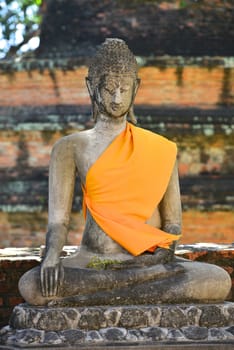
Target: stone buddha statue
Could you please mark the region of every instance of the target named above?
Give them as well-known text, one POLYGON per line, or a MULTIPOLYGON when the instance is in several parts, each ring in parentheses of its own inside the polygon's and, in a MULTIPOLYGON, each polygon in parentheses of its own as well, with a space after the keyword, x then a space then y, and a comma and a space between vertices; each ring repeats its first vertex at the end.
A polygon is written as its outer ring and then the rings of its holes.
POLYGON ((22 276, 19 283, 19 289, 24 299, 31 305, 106 305, 199 302, 217 302, 225 299, 231 287, 230 276, 222 269, 213 265, 176 258, 174 254, 176 244, 181 234, 181 205, 176 158, 177 150, 174 143, 161 136, 136 126, 133 108, 134 99, 140 83, 137 73, 136 59, 123 40, 117 39, 107 39, 101 46, 90 65, 86 81, 92 104, 92 111, 95 125, 92 129, 72 134, 61 139, 54 145, 51 156, 49 176, 49 220, 45 255, 40 267, 36 267, 22 276), (83 209, 86 221, 81 244, 77 252, 68 257, 61 258, 60 254, 65 243, 68 232, 70 214, 76 176, 80 177, 83 193, 83 209))

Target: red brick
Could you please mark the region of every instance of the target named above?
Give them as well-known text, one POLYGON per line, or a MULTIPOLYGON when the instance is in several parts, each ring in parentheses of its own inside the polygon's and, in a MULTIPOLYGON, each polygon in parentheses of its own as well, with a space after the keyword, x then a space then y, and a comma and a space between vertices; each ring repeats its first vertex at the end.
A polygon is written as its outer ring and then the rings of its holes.
POLYGON ((0 327, 2 327, 8 325, 10 316, 12 312, 13 308, 14 307, 2 307, 4 308, 0 308, 0 327))
MULTIPOLYGON (((217 67, 211 70, 203 67, 189 66, 183 68, 183 85, 177 85, 176 67, 168 67, 162 70, 156 67, 144 67, 139 70, 139 75, 142 81, 136 100, 136 104, 159 105, 165 105, 194 106, 202 108, 209 108, 212 106, 216 106, 220 99, 224 75, 223 71, 223 67, 217 67)), ((74 104, 85 105, 90 104, 89 96, 85 84, 85 78, 87 71, 87 67, 80 67, 73 71, 69 71, 64 74, 60 69, 56 70, 56 79, 59 91, 59 97, 55 92, 54 85, 48 72, 44 72, 43 77, 38 71, 34 71, 31 78, 26 71, 16 72, 13 79, 9 80, 5 75, 0 75, 0 86, 4 87, 1 92, 0 101, 0 106, 10 106, 31 105, 34 103, 41 105, 68 104, 74 104)), ((231 71, 231 82, 234 78, 234 68, 231 71)), ((234 91, 234 84, 231 85, 230 97, 234 91)))
POLYGON ((15 306, 19 304, 24 302, 24 299, 22 297, 18 296, 12 296, 8 298, 8 305, 11 306, 15 306))
POLYGON ((0 271, 0 283, 4 282, 5 280, 6 282, 6 273, 2 271, 0 271))

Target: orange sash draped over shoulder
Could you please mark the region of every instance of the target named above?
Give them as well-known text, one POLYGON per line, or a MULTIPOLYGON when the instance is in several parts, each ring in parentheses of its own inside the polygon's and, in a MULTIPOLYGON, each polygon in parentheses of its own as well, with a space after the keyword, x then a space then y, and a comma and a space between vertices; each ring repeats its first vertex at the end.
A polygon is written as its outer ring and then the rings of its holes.
POLYGON ((163 137, 149 131, 136 127, 131 124, 127 123, 126 129, 114 139, 114 140, 91 167, 87 174, 85 187, 83 188, 84 196, 84 209, 88 208, 93 218, 106 234, 132 254, 136 256, 153 247, 163 247, 167 248, 171 242, 178 239, 178 235, 168 234, 157 228, 151 226, 145 223, 152 215, 156 207, 160 202, 167 188, 175 162, 177 150, 175 144, 163 137))

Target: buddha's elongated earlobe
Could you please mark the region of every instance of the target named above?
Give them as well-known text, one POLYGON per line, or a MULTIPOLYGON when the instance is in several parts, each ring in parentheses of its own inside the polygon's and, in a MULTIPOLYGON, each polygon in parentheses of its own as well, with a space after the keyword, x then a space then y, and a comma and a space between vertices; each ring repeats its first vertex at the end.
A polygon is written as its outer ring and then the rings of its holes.
POLYGON ((135 97, 140 85, 141 79, 139 78, 137 78, 135 82, 134 93, 134 97, 135 97))
POLYGON ((98 109, 97 102, 96 104, 95 97, 95 92, 94 92, 89 78, 87 76, 86 79, 86 84, 90 97, 92 105, 92 112, 91 110, 92 114, 92 117, 95 123, 97 121, 98 109))
POLYGON ((134 112, 133 105, 132 105, 129 110, 128 113, 128 117, 129 119, 134 125, 137 124, 137 120, 134 114, 134 112))
POLYGON ((87 77, 85 79, 87 88, 90 96, 91 100, 93 99, 93 90, 90 79, 87 77))
POLYGON ((92 101, 92 117, 95 123, 96 123, 98 114, 98 107, 95 101, 92 101))
POLYGON ((133 94, 131 107, 129 108, 128 115, 129 120, 134 124, 137 124, 137 120, 134 114, 134 110, 133 106, 134 100, 140 84, 140 80, 138 77, 135 82, 135 84, 133 94))

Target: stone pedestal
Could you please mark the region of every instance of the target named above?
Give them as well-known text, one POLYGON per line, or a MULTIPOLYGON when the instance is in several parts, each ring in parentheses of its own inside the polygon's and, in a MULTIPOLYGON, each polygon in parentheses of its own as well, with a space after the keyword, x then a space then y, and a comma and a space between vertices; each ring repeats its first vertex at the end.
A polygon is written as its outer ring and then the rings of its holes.
POLYGON ((10 325, 1 329, 1 344, 13 349, 34 347, 36 349, 49 346, 63 348, 76 347, 111 347, 115 345, 133 348, 142 349, 150 348, 153 343, 155 349, 160 344, 160 348, 173 349, 173 344, 181 344, 180 349, 192 349, 191 344, 199 344, 208 349, 212 344, 216 344, 215 350, 222 345, 221 349, 229 349, 230 344, 234 347, 234 303, 227 302, 218 304, 147 305, 110 307, 106 306, 92 307, 31 307, 26 304, 22 304, 15 307, 10 320, 10 325))

